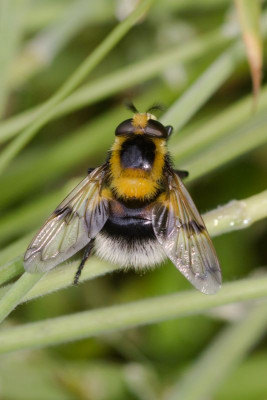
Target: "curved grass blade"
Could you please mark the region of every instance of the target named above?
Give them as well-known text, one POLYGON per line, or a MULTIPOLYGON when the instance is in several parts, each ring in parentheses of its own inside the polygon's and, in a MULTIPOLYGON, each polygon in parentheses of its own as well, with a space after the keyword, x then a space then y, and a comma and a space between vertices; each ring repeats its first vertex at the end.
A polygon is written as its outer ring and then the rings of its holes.
POLYGON ((106 38, 84 61, 70 77, 61 87, 43 106, 40 110, 34 122, 7 146, 2 153, 0 160, 0 174, 2 173, 9 163, 26 145, 45 124, 50 120, 54 107, 69 95, 105 57, 124 36, 139 19, 143 14, 150 7, 154 0, 143 0, 137 7, 129 17, 115 27, 114 29, 106 38))

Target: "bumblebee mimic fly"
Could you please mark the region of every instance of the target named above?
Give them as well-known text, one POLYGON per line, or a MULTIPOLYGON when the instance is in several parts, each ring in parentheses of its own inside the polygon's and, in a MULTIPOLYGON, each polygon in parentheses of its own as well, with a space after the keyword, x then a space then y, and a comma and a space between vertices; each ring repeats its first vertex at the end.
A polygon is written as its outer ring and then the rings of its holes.
POLYGON ((75 284, 79 279, 85 262, 93 252, 101 258, 127 268, 144 269, 162 263, 167 257, 191 283, 200 291, 207 294, 214 294, 221 285, 221 274, 218 258, 204 223, 182 181, 183 177, 187 176, 187 171, 178 171, 173 168, 167 148, 167 141, 174 129, 170 126, 163 126, 151 113, 152 109, 140 114, 132 104, 131 109, 134 113, 133 117, 120 123, 115 130, 115 141, 104 164, 88 171, 88 175, 65 199, 55 210, 31 242, 24 256, 25 270, 32 273, 48 271, 69 258, 80 250, 85 248, 83 257, 74 279, 75 284))

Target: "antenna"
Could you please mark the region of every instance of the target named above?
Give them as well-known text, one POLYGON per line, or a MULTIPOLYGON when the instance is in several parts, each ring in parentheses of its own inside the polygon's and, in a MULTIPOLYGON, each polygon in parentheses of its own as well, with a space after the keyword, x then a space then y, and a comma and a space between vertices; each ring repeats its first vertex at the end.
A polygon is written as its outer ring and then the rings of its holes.
POLYGON ((163 111, 165 107, 161 104, 159 103, 155 103, 145 111, 147 112, 145 113, 149 113, 155 111, 163 111))
POLYGON ((125 104, 126 108, 133 112, 134 113, 139 113, 139 112, 133 103, 129 101, 130 102, 126 102, 125 104))

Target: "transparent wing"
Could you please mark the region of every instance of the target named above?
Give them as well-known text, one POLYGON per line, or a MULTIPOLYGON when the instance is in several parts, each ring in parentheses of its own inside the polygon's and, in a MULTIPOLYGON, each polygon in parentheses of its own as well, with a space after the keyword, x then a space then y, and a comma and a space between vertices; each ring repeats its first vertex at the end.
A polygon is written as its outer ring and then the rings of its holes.
POLYGON ((152 214, 152 223, 156 237, 163 247, 167 255, 174 264, 191 283, 200 291, 207 294, 214 294, 221 287, 221 274, 219 262, 214 247, 207 231, 205 225, 190 196, 179 177, 172 170, 169 177, 167 194, 161 196, 160 201, 154 206, 152 214))
POLYGON ((90 242, 102 228, 108 217, 108 203, 106 199, 101 197, 101 186, 105 172, 105 166, 98 167, 80 183, 65 199, 56 209, 29 245, 24 257, 24 267, 27 272, 42 272, 47 271, 64 261, 80 250, 90 242))

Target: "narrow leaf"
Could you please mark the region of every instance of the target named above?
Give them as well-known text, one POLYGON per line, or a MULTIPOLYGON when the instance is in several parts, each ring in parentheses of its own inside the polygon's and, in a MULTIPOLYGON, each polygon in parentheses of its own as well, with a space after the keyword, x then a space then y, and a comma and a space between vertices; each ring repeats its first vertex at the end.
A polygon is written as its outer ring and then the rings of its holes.
POLYGON ((253 88, 254 98, 254 107, 256 106, 260 88, 262 75, 262 65, 263 61, 262 40, 260 29, 260 13, 261 9, 259 0, 236 0, 236 6, 246 48, 247 55, 252 77, 253 88))

